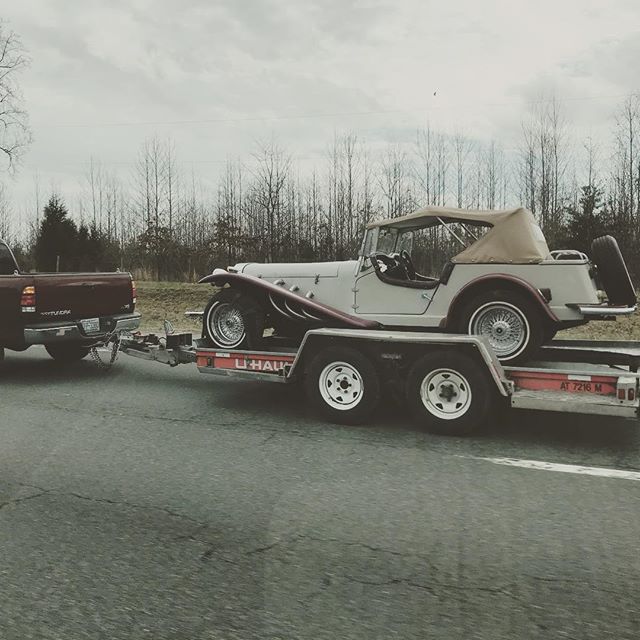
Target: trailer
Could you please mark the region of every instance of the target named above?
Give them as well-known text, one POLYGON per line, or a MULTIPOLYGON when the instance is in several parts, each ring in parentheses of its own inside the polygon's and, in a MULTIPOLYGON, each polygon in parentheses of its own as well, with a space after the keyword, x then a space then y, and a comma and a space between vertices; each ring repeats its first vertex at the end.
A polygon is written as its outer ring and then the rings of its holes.
POLYGON ((133 334, 121 337, 120 350, 128 355, 169 365, 194 364, 201 373, 300 386, 313 406, 329 421, 348 424, 364 423, 382 402, 395 400, 407 406, 419 424, 436 433, 450 435, 467 435, 479 430, 500 407, 592 414, 637 419, 639 414, 640 342, 555 340, 537 352, 536 359, 523 366, 502 366, 484 338, 471 335, 382 330, 324 328, 308 330, 298 346, 276 338, 264 338, 261 349, 239 350, 214 348, 189 333, 174 333, 169 325, 165 336, 133 334))

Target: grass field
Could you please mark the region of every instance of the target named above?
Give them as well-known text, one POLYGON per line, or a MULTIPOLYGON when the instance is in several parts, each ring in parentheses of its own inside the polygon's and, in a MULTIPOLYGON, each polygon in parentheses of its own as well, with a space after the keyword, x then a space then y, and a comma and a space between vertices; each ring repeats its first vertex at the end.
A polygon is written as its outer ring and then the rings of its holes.
POLYGON ((560 332, 557 336, 558 339, 564 338, 569 339, 586 339, 609 340, 640 340, 640 311, 632 316, 622 317, 616 321, 594 321, 582 326, 560 332))
POLYGON ((190 283, 137 281, 137 296, 138 302, 136 308, 142 315, 141 331, 146 332, 163 332, 163 319, 169 319, 176 329, 200 332, 200 321, 188 319, 184 315, 185 311, 202 311, 213 293, 212 285, 190 283))
MULTIPOLYGON (((163 332, 163 319, 168 318, 177 329, 199 332, 201 328, 199 321, 185 318, 184 311, 203 310, 213 291, 211 285, 187 283, 142 281, 137 283, 138 291, 138 301, 137 310, 141 312, 143 317, 141 331, 146 332, 163 332)), ((564 331, 558 334, 557 338, 602 339, 612 339, 625 340, 640 339, 640 313, 627 317, 614 322, 593 321, 584 326, 564 331)))

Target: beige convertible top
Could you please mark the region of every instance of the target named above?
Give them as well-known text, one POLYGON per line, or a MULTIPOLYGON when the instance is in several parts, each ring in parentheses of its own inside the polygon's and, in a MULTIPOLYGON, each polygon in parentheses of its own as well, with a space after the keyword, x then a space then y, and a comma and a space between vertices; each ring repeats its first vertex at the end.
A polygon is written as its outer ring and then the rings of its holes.
POLYGON ((369 229, 383 227, 397 228, 406 231, 419 229, 440 224, 440 220, 453 223, 458 222, 469 225, 490 225, 491 227, 486 233, 450 260, 455 263, 513 263, 517 264, 538 263, 549 257, 549 249, 543 234, 532 213, 524 208, 485 211, 438 207, 425 207, 405 216, 373 222, 366 227, 369 229))

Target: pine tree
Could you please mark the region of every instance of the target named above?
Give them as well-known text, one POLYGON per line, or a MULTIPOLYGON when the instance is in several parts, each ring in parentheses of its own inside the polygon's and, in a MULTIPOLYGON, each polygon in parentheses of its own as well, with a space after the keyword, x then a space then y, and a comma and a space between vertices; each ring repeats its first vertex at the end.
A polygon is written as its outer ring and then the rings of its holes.
POLYGON ((64 203, 58 195, 53 194, 44 209, 44 214, 37 235, 35 246, 35 258, 37 270, 54 272, 58 267, 60 271, 69 271, 77 268, 77 231, 76 224, 68 216, 68 212, 64 203))

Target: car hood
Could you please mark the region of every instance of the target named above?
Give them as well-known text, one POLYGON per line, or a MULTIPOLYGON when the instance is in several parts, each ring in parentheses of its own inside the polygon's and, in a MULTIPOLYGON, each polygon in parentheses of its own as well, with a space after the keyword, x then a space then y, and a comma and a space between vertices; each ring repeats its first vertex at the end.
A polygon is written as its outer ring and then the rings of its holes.
POLYGON ((237 264, 232 268, 238 272, 260 277, 271 278, 317 278, 338 277, 340 270, 346 268, 351 268, 355 269, 356 261, 329 262, 303 263, 243 263, 237 264))

